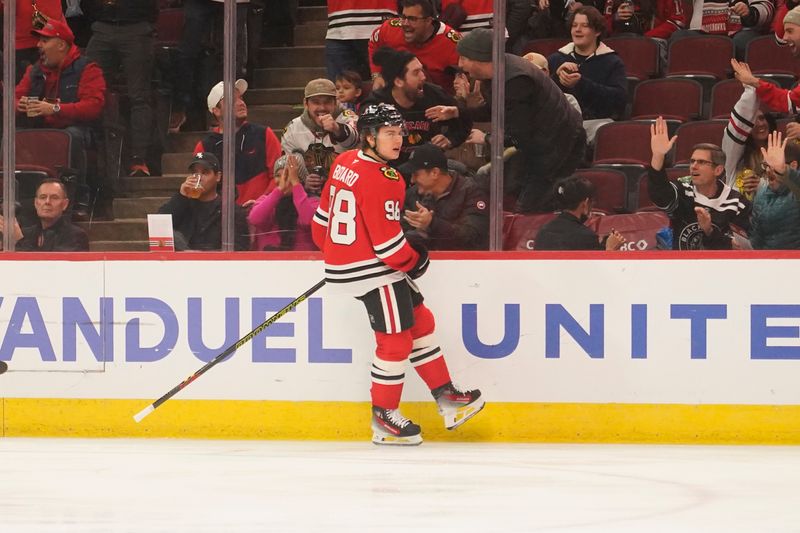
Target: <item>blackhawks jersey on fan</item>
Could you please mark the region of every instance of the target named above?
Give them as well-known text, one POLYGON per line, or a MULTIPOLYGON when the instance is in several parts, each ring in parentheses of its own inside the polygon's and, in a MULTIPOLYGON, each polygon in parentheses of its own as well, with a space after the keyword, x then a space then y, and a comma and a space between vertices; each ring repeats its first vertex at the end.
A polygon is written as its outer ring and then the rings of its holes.
POLYGON ((434 22, 434 32, 430 39, 421 44, 410 44, 405 41, 401 19, 396 18, 385 21, 380 27, 375 29, 369 43, 369 55, 371 72, 376 73, 380 72, 380 68, 372 62, 373 53, 380 48, 386 46, 398 50, 404 50, 410 52, 423 64, 431 82, 441 87, 448 93, 453 94, 453 86, 454 76, 444 71, 449 66, 457 66, 459 57, 456 47, 458 42, 461 38, 461 34, 447 25, 440 22, 434 22))
POLYGON ((326 39, 339 40, 366 40, 370 38, 372 31, 386 19, 396 16, 397 0, 327 0, 328 14, 328 28, 326 39))
POLYGON ((418 261, 419 255, 406 241, 400 224, 401 212, 405 196, 405 183, 397 171, 357 150, 342 153, 334 163, 322 193, 320 203, 313 220, 312 233, 314 241, 324 254, 326 282, 332 287, 339 287, 340 292, 361 295, 381 286, 400 280, 418 261))

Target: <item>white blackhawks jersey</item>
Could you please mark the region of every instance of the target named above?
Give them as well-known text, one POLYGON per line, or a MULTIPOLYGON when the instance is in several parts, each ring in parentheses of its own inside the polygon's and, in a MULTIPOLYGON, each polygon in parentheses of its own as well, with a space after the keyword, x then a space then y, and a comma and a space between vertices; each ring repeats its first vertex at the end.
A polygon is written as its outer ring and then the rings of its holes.
POLYGON ((326 39, 339 40, 365 40, 370 38, 374 29, 382 24, 385 19, 397 16, 397 0, 327 0, 328 12, 328 28, 326 39))
POLYGON ((419 259, 419 255, 406 240, 400 224, 401 211, 405 198, 405 182, 395 169, 356 150, 342 153, 334 162, 322 193, 319 206, 313 219, 312 234, 314 241, 324 254, 326 283, 335 291, 356 295, 362 295, 376 288, 393 283, 405 277, 405 273, 414 267, 419 259))

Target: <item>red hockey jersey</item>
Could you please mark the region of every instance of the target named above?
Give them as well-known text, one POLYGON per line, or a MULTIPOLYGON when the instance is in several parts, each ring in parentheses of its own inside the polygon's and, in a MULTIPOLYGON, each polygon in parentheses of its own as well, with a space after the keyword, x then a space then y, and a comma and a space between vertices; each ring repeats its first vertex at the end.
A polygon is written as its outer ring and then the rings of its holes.
POLYGON ((332 165, 330 175, 322 192, 320 203, 313 220, 312 235, 315 243, 324 253, 326 283, 335 291, 359 295, 404 278, 406 272, 413 268, 420 256, 406 241, 400 223, 401 211, 405 198, 405 182, 396 170, 370 157, 357 149, 342 153, 332 165))
POLYGON ((456 4, 460 5, 466 14, 466 18, 463 24, 458 28, 460 32, 465 34, 474 29, 479 28, 484 28, 491 29, 494 16, 493 5, 493 0, 442 0, 441 5, 441 10, 443 14, 450 4, 456 4))
POLYGON ((419 45, 406 43, 403 34, 401 21, 398 17, 386 21, 374 31, 369 43, 369 50, 370 68, 373 73, 380 72, 380 68, 372 62, 372 58, 375 51, 384 46, 399 50, 405 50, 415 55, 423 65, 429 77, 429 81, 441 87, 451 95, 454 91, 453 84, 454 76, 445 72, 445 68, 449 66, 457 66, 459 57, 456 47, 458 42, 461 38, 461 34, 446 24, 435 22, 437 26, 432 37, 427 41, 419 45))
POLYGON ((397 16, 397 0, 327 0, 328 14, 328 26, 326 39, 339 40, 368 40, 373 32, 384 20, 397 16))

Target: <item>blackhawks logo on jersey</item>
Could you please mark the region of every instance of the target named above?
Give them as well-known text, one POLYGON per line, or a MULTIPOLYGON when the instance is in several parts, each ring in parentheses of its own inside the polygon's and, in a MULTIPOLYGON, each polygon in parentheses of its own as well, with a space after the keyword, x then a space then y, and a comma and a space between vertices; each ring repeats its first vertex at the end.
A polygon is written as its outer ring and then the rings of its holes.
POLYGON ((399 18, 394 18, 389 20, 389 25, 393 27, 401 27, 402 25, 401 19, 399 18))
POLYGON ((399 175, 395 169, 391 167, 387 167, 385 166, 380 168, 381 171, 386 178, 389 179, 396 181, 399 180, 399 175))
POLYGON ((450 30, 446 35, 446 37, 455 43, 459 42, 462 38, 462 34, 455 30, 450 30))

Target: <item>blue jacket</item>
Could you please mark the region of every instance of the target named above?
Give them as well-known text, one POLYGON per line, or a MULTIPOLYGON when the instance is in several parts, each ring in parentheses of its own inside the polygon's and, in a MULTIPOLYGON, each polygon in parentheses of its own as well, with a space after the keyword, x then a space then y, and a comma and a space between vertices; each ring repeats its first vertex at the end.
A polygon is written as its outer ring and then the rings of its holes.
POLYGON ((616 52, 601 42, 594 54, 586 58, 574 54, 574 43, 569 43, 550 56, 548 62, 551 74, 557 85, 566 93, 574 95, 581 107, 584 120, 605 118, 618 119, 623 117, 627 100, 627 78, 624 64, 616 52), (559 83, 557 69, 565 62, 573 62, 579 64, 579 71, 582 77, 574 87, 566 88, 559 83))
MULTIPOLYGON (((753 202, 753 209, 749 236, 751 244, 754 249, 800 249, 800 203, 797 196, 785 185, 781 185, 776 192, 762 182, 757 189, 753 202)), ((789 169, 788 178, 795 186, 800 185, 800 171, 789 169)))

